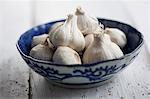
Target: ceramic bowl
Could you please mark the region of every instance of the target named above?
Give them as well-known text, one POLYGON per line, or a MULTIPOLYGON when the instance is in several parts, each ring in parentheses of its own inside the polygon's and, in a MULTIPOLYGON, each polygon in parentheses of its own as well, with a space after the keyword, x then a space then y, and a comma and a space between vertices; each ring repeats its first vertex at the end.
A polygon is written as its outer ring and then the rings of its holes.
POLYGON ((40 34, 48 33, 50 28, 54 23, 63 21, 65 20, 62 20, 51 22, 41 25, 40 25, 29 30, 21 35, 16 45, 18 50, 20 54, 24 60, 33 71, 44 77, 51 83, 66 87, 73 88, 87 88, 97 86, 102 84, 106 82, 115 75, 126 67, 131 63, 132 63, 139 53, 142 45, 143 45, 143 37, 141 33, 137 30, 131 26, 121 22, 106 19, 102 19, 98 18, 99 21, 105 25, 105 27, 112 27, 117 28, 123 31, 125 34, 127 38, 127 45, 122 49, 125 55, 123 57, 116 59, 109 60, 97 62, 98 63, 79 65, 65 65, 57 64, 46 61, 38 60, 33 58, 29 56, 29 53, 31 49, 31 44, 33 36, 42 35, 40 34))

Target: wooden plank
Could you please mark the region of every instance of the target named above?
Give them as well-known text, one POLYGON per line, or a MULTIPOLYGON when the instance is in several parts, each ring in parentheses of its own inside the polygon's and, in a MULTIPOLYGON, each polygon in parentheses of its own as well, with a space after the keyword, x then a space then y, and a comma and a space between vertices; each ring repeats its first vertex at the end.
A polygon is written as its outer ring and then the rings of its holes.
POLYGON ((1 1, 0 4, 0 47, 0 90, 0 99, 28 99, 29 85, 28 81, 29 79, 29 69, 25 63, 21 58, 21 57, 18 52, 15 45, 17 41, 17 40, 21 34, 31 27, 30 18, 31 20, 30 11, 30 2, 9 1, 1 1))

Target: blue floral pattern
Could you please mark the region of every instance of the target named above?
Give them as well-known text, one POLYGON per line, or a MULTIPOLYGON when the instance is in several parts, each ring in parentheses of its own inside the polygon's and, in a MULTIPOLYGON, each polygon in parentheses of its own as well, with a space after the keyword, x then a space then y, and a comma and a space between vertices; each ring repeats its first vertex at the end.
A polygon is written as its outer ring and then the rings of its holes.
POLYGON ((124 64, 120 66, 115 65, 113 66, 106 66, 95 68, 93 71, 92 68, 86 68, 83 70, 79 69, 75 69, 71 72, 73 73, 60 73, 59 70, 55 70, 54 68, 48 67, 39 66, 38 64, 34 63, 33 63, 29 60, 25 58, 26 61, 29 66, 36 72, 42 75, 42 76, 50 78, 52 80, 62 81, 63 80, 68 78, 77 77, 83 77, 89 79, 89 81, 100 81, 106 76, 114 74, 118 72, 122 69, 128 65, 124 64))
MULTIPOLYGON (((34 63, 30 60, 29 60, 26 58, 24 58, 24 59, 29 66, 36 72, 45 77, 51 79, 49 80, 62 81, 69 78, 76 77, 80 77, 87 78, 90 82, 101 81, 105 80, 105 77, 110 75, 115 74, 127 66, 127 64, 123 64, 119 66, 116 65, 112 66, 100 66, 96 68, 93 70, 92 66, 91 68, 85 68, 84 70, 80 69, 72 69, 74 70, 70 73, 60 73, 60 71, 50 67, 45 67, 37 65, 39 64, 34 63)), ((133 60, 139 53, 138 53, 134 55, 129 61, 129 62, 133 60)))

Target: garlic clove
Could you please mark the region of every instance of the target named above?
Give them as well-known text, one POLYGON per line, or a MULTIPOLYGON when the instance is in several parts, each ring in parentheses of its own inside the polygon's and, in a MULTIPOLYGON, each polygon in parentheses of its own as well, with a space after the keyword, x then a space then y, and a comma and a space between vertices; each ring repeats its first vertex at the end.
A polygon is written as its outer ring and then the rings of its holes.
MULTIPOLYGON (((50 42, 49 37, 46 39, 45 45, 48 46, 49 46, 50 49, 54 51, 55 49, 54 45, 50 42)), ((44 43, 43 42, 43 44, 44 44, 44 43)))
POLYGON ((75 50, 79 52, 83 50, 85 46, 85 42, 84 37, 80 30, 78 29, 77 24, 77 16, 72 14, 70 14, 64 23, 64 24, 59 27, 53 32, 52 31, 49 35, 50 40, 55 47, 62 46, 66 46, 70 47, 75 50))
POLYGON ((110 39, 109 35, 105 34, 98 33, 100 34, 94 34, 94 40, 88 47, 85 51, 83 57, 83 63, 86 64, 93 63, 105 60, 113 59, 118 58, 124 55, 123 54, 123 53, 117 44, 113 43, 110 39))
POLYGON ((86 50, 88 46, 94 41, 94 37, 93 34, 89 34, 85 36, 85 48, 86 50))
POLYGON ((77 23, 78 27, 83 34, 86 35, 92 33, 97 29, 98 25, 99 22, 98 22, 97 18, 91 17, 87 15, 86 14, 81 7, 78 7, 76 10, 75 15, 76 13, 78 20, 77 18, 77 23))
POLYGON ((109 35, 111 39, 111 41, 115 43, 122 48, 125 47, 126 43, 127 45, 127 39, 125 34, 120 30, 116 28, 106 28, 105 31, 105 33, 109 35))
POLYGON ((32 48, 39 44, 40 44, 44 43, 49 35, 47 34, 41 34, 43 35, 34 36, 32 40, 31 46, 32 48))
POLYGON ((52 57, 54 50, 52 47, 50 48, 47 40, 49 40, 48 38, 43 44, 39 44, 32 48, 30 52, 30 56, 37 59, 47 61, 51 61, 52 59, 52 57))
POLYGON ((59 46, 61 47, 58 47, 53 56, 53 61, 58 64, 62 64, 66 65, 73 64, 81 64, 81 61, 80 57, 78 53, 72 49, 68 47, 63 46, 59 46))

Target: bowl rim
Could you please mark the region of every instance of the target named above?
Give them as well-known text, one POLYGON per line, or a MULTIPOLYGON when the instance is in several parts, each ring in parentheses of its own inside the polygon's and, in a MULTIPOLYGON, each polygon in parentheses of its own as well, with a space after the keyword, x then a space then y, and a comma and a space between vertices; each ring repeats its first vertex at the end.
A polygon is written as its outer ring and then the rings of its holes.
MULTIPOLYGON (((140 47, 141 49, 141 47, 144 43, 144 41, 142 33, 140 32, 132 26, 128 24, 114 20, 110 19, 103 18, 99 18, 97 19, 110 21, 114 22, 117 22, 121 24, 127 25, 133 28, 137 31, 138 31, 138 32, 140 39, 140 43, 134 50, 129 53, 124 55, 124 56, 114 59, 112 59, 101 61, 95 63, 85 64, 73 64, 69 65, 59 64, 48 61, 47 61, 36 59, 28 55, 27 55, 24 53, 23 52, 19 46, 19 43, 20 37, 17 41, 16 46, 18 50, 21 55, 22 56, 37 63, 40 63, 50 65, 56 66, 67 67, 88 67, 95 66, 102 63, 110 62, 124 59, 125 58, 136 52, 140 47)), ((53 23, 58 22, 63 20, 55 20, 57 21, 52 21, 47 23, 41 24, 42 25, 50 23, 53 23)), ((40 25, 35 26, 34 28, 40 26, 40 25)), ((30 29, 28 31, 32 29, 33 28, 30 29)), ((20 38, 22 36, 21 34, 20 38)))

